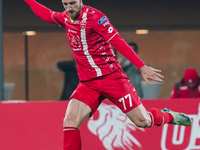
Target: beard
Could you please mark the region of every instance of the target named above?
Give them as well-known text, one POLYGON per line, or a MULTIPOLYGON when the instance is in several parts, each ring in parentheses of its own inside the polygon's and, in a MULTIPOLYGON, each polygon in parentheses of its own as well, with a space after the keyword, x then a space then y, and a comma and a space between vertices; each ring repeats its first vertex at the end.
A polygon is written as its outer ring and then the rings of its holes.
POLYGON ((81 9, 80 7, 78 11, 72 10, 67 12, 70 17, 73 18, 78 18, 81 11, 81 9))

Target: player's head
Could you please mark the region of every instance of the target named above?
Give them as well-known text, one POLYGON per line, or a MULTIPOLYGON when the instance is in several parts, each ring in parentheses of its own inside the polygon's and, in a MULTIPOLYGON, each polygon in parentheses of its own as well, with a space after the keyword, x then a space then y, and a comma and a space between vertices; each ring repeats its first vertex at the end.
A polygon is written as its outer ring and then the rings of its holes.
POLYGON ((128 43, 128 45, 134 50, 137 55, 138 52, 138 47, 136 43, 132 42, 128 43))
POLYGON ((184 80, 186 84, 188 87, 188 88, 192 88, 196 87, 196 86, 198 82, 198 75, 196 70, 192 68, 187 68, 185 71, 184 76, 184 80))
POLYGON ((71 18, 77 18, 79 15, 83 7, 83 5, 82 0, 62 0, 63 5, 68 14, 71 18))

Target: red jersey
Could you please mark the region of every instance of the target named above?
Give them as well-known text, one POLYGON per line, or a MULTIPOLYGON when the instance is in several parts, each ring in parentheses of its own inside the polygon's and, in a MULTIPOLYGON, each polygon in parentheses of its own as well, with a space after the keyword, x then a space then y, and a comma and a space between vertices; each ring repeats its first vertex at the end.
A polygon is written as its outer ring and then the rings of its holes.
POLYGON ((115 48, 132 62, 137 68, 141 68, 144 64, 141 60, 135 53, 121 37, 115 28, 111 24, 105 14, 96 9, 89 6, 84 6, 78 18, 74 19, 70 18, 66 11, 60 12, 55 12, 32 0, 23 0, 26 1, 35 13, 37 15, 45 21, 50 23, 57 24, 62 27, 65 27, 68 40, 76 62, 77 64, 77 68, 78 74, 80 81, 84 81, 112 73, 118 69, 121 68, 117 60, 116 62, 114 51, 112 49, 111 44, 115 48))
POLYGON ((176 87, 175 85, 171 94, 171 98, 200 98, 200 81, 198 85, 199 86, 197 86, 193 89, 188 88, 188 86, 184 84, 181 84, 180 86, 176 87))

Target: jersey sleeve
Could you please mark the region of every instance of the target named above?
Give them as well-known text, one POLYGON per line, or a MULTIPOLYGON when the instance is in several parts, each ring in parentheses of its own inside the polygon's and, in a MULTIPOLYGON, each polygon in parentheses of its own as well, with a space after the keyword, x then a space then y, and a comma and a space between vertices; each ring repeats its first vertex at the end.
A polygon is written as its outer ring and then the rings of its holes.
POLYGON ((56 24, 57 24, 62 27, 64 26, 64 21, 62 16, 63 14, 59 12, 55 12, 48 8, 42 5, 34 0, 24 0, 30 7, 36 15, 40 17, 43 20, 49 23, 56 24))
POLYGON ((112 25, 107 17, 103 13, 99 12, 100 13, 95 14, 93 18, 93 29, 99 34, 108 42, 118 51, 123 55, 129 60, 139 69, 143 66, 145 65, 142 61, 137 55, 134 51, 124 40, 119 34, 115 28, 112 25))
POLYGON ((119 34, 116 34, 110 41, 111 45, 124 56, 139 69, 146 64, 143 63, 143 62, 134 51, 124 40, 119 34))
POLYGON ((116 29, 112 26, 108 18, 101 12, 97 12, 93 15, 92 24, 92 29, 96 31, 99 34, 108 42, 118 33, 116 29))

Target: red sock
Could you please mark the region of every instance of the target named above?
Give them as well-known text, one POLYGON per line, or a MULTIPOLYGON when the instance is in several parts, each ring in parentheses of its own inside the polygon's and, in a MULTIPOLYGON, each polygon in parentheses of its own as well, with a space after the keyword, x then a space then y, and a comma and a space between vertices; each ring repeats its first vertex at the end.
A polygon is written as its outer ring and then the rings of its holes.
POLYGON ((63 131, 64 135, 63 142, 63 150, 81 150, 81 143, 80 132, 78 128, 72 127, 64 127, 63 131))
POLYGON ((159 126, 169 123, 171 123, 173 120, 173 116, 169 113, 164 113, 159 109, 156 108, 152 108, 148 110, 149 113, 151 118, 152 124, 152 126, 156 125, 159 126))

